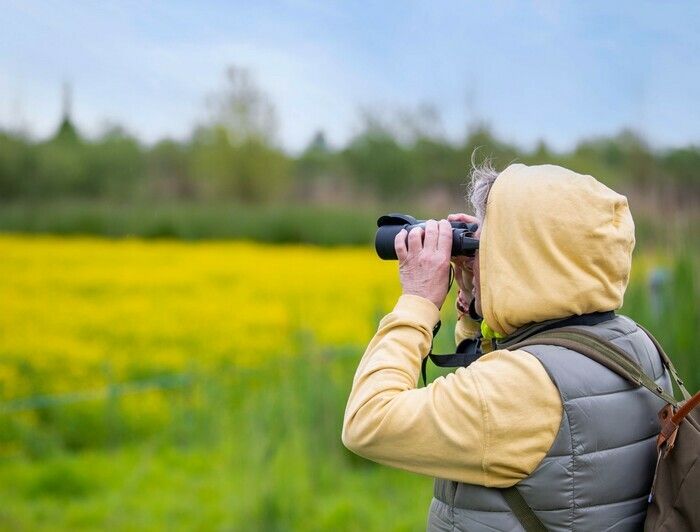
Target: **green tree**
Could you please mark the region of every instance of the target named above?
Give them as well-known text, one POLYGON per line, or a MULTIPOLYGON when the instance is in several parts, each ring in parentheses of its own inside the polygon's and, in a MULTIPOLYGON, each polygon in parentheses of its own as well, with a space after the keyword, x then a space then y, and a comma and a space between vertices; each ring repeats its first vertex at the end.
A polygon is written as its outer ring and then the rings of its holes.
POLYGON ((28 195, 29 191, 28 180, 34 173, 35 160, 33 147, 27 140, 9 133, 0 132, 0 200, 5 201, 28 195))
POLYGON ((209 128, 200 128, 193 137, 192 154, 192 167, 195 178, 201 185, 205 195, 212 197, 228 197, 250 202, 260 202, 282 197, 289 186, 289 163, 287 158, 281 151, 271 147, 259 139, 250 138, 235 144, 231 143, 227 130, 220 126, 214 126, 209 128))
POLYGON ((207 193, 232 197, 251 202, 265 201, 282 196, 290 187, 289 161, 287 157, 275 144, 276 121, 274 108, 269 97, 257 86, 248 71, 231 66, 226 72, 226 85, 222 90, 209 98, 210 122, 196 130, 192 140, 192 169, 194 177, 203 183, 203 188, 207 193))
POLYGON ((413 186, 411 170, 410 152, 401 146, 390 132, 379 129, 368 129, 352 139, 349 145, 343 152, 343 157, 348 169, 359 185, 364 188, 368 187, 386 198, 398 196, 405 196, 413 186))
POLYGON ((233 66, 226 68, 225 77, 225 85, 223 89, 210 95, 207 100, 210 113, 210 124, 224 127, 229 137, 229 141, 234 145, 244 143, 252 139, 268 144, 273 144, 277 130, 277 120, 275 108, 269 96, 258 87, 250 71, 246 69, 233 66))
POLYGON ((700 189, 700 147, 691 146, 686 148, 670 150, 661 157, 661 165, 665 172, 677 183, 683 187, 688 187, 697 193, 700 189))
POLYGON ((167 139, 156 143, 147 154, 147 162, 149 186, 148 193, 157 197, 174 198, 195 198, 198 193, 190 168, 191 149, 190 145, 167 139))
POLYGON ((87 148, 81 140, 71 141, 65 141, 61 139, 53 139, 35 146, 36 163, 35 172, 30 178, 29 195, 36 197, 48 198, 52 199, 63 196, 96 196, 99 190, 98 176, 89 174, 86 170, 85 160, 87 148))
POLYGON ((86 186, 83 190, 78 191, 87 194, 114 198, 125 199, 133 196, 139 185, 145 183, 146 171, 147 167, 145 154, 136 138, 119 126, 110 126, 96 142, 86 145, 84 149, 84 170, 86 178, 86 186))

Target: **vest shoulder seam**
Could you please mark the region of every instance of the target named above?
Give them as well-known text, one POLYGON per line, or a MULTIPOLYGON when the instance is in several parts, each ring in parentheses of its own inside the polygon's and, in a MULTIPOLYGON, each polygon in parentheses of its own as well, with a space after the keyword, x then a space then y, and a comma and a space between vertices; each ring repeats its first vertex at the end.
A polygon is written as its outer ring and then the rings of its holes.
MULTIPOLYGON (((576 456, 584 456, 617 449, 622 449, 622 448, 638 444, 653 439, 657 437, 658 432, 639 440, 622 445, 607 448, 603 449, 598 449, 594 451, 589 451, 582 453, 577 453, 576 456)), ((545 458, 567 458, 574 455, 565 454, 567 455, 550 455, 545 458)))
MULTIPOLYGON (((601 397, 608 395, 612 395, 624 393, 634 392, 639 390, 646 391, 642 386, 634 388, 631 384, 624 381, 626 388, 617 390, 587 395, 582 395, 575 397, 569 397, 563 402, 568 402, 577 401, 583 399, 601 397)), ((661 384, 657 381, 663 378, 663 374, 661 377, 657 377, 655 380, 656 384, 661 384)))

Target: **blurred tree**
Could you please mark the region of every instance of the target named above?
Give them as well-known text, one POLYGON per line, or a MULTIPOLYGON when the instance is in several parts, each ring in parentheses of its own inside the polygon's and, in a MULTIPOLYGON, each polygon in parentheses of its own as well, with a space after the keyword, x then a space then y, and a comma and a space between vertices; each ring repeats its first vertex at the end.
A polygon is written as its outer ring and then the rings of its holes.
POLYGON ((201 185, 201 189, 206 196, 235 198, 249 202, 260 202, 282 197, 289 187, 288 159, 281 151, 271 147, 258 138, 252 137, 236 144, 231 144, 228 132, 222 125, 206 128, 199 128, 192 139, 192 157, 191 161, 194 177, 201 185))
POLYGON ((31 178, 35 173, 35 160, 33 147, 26 139, 6 133, 0 131, 0 202, 30 195, 31 189, 31 178))
POLYGON ((47 142, 38 144, 35 149, 36 164, 35 173, 31 178, 30 195, 35 197, 52 198, 69 195, 78 196, 95 195, 99 187, 99 176, 95 175, 91 178, 86 169, 85 163, 87 150, 80 138, 64 135, 58 135, 47 142))
POLYGON ((600 137, 583 141, 578 144, 571 155, 563 158, 562 164, 568 165, 576 171, 590 174, 609 184, 614 185, 627 181, 634 181, 639 185, 647 185, 652 183, 658 174, 658 167, 653 154, 642 137, 630 130, 624 130, 614 137, 600 137))
POLYGON ((329 153, 329 149, 325 134, 323 131, 317 131, 314 135, 308 147, 309 150, 320 153, 329 153))
POLYGON ((328 146, 325 135, 323 131, 317 131, 312 138, 307 147, 298 158, 296 166, 296 175, 299 179, 306 180, 312 180, 324 175, 329 171, 331 164, 332 154, 328 146))
POLYGON ((447 187, 464 183, 469 169, 469 163, 455 147, 442 139, 424 136, 417 139, 411 147, 413 164, 412 169, 415 185, 419 187, 428 186, 443 186, 447 187))
POLYGON ((539 140, 536 146, 532 155, 532 158, 539 162, 537 164, 542 164, 551 163, 553 156, 551 151, 544 140, 539 140))
POLYGON ((159 142, 151 148, 148 154, 147 164, 149 183, 149 195, 167 198, 192 199, 197 196, 196 184, 190 173, 190 164, 191 150, 189 145, 167 139, 159 142))
POLYGON ((74 144, 80 141, 80 138, 76 127, 74 126, 71 115, 72 109, 72 88, 68 83, 64 83, 63 88, 62 113, 62 118, 59 126, 53 138, 55 142, 70 144, 74 144))
POLYGON ((652 182, 654 176, 658 174, 658 167, 655 159, 646 141, 638 134, 631 130, 624 130, 616 137, 616 142, 623 155, 624 161, 632 179, 637 183, 648 184, 652 182))
POLYGON ((191 170, 199 189, 205 196, 210 197, 222 194, 231 196, 237 194, 237 177, 234 171, 233 148, 229 140, 227 131, 221 126, 199 127, 194 133, 191 142, 191 170))
POLYGON ((385 198, 406 196, 411 189, 413 184, 412 180, 410 154, 404 147, 400 145, 390 131, 380 127, 375 123, 368 121, 365 130, 351 140, 348 146, 342 153, 343 158, 351 174, 362 188, 368 187, 385 198))
POLYGON ((125 199, 132 195, 138 185, 145 182, 146 172, 146 157, 136 138, 131 135, 123 128, 117 125, 108 125, 99 139, 95 142, 85 147, 85 169, 90 185, 83 191, 89 194, 115 198, 125 199))
POLYGON ((345 203, 357 200, 358 186, 353 173, 345 168, 343 157, 329 146, 323 131, 317 131, 312 138, 308 145, 296 160, 294 166, 294 196, 303 202, 330 203, 345 203))
POLYGON ((691 146, 686 148, 670 150, 661 157, 661 166, 675 182, 684 187, 689 187, 697 193, 700 191, 700 147, 695 146, 691 146))
POLYGON ((263 92, 256 84, 249 70, 234 66, 229 66, 225 73, 226 86, 219 92, 208 96, 208 105, 210 112, 210 124, 224 127, 228 134, 231 144, 242 144, 252 139, 268 144, 273 144, 277 129, 277 121, 275 109, 268 95, 263 92))
POLYGON ((289 159, 274 143, 276 128, 275 110, 268 96, 256 86, 248 70, 232 66, 226 70, 226 87, 221 91, 211 96, 208 101, 211 113, 209 122, 196 130, 192 140, 192 167, 195 178, 203 182, 205 191, 209 194, 222 195, 252 202, 266 201, 283 195, 290 187, 289 159))

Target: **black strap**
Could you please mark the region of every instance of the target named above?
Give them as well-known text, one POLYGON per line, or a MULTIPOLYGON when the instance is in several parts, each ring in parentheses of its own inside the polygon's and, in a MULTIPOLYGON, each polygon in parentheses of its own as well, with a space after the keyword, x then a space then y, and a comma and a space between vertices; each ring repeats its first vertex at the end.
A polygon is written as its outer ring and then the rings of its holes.
MULTIPOLYGON (((421 374, 424 386, 427 385, 427 362, 429 358, 436 366, 449 368, 456 367, 466 367, 476 360, 482 355, 480 337, 473 339, 464 339, 458 346, 455 353, 441 354, 432 353, 432 344, 429 354, 422 360, 421 369, 421 374)), ((433 339, 437 334, 441 327, 441 321, 438 321, 433 330, 433 339)))
MULTIPOLYGON (((421 374, 424 386, 427 385, 427 362, 429 358, 436 366, 445 368, 466 367, 475 361, 483 354, 481 348, 481 336, 471 339, 466 339, 461 342, 454 353, 438 354, 432 352, 432 344, 429 354, 422 360, 421 369, 421 374)), ((593 325, 613 319, 616 314, 612 311, 607 312, 597 312, 588 314, 573 316, 563 319, 553 321, 534 331, 529 335, 516 335, 518 342, 542 332, 567 326, 580 325, 593 325)), ((506 340, 495 344, 493 348, 498 349, 502 348, 511 349, 506 340)), ((439 320, 433 330, 433 339, 437 334, 442 326, 439 320)), ((475 300, 471 300, 469 310, 471 315, 475 300)))
POLYGON ((458 347, 457 352, 449 354, 436 354, 431 352, 422 360, 421 373, 424 386, 427 385, 427 364, 428 358, 432 361, 434 365, 445 368, 466 367, 478 359, 482 354, 480 346, 480 338, 475 339, 469 339, 462 341, 458 347), (460 353, 460 347, 462 350, 460 353))
POLYGON ((513 485, 512 487, 500 489, 500 490, 508 505, 526 532, 547 532, 546 528, 525 500, 520 492, 513 485))

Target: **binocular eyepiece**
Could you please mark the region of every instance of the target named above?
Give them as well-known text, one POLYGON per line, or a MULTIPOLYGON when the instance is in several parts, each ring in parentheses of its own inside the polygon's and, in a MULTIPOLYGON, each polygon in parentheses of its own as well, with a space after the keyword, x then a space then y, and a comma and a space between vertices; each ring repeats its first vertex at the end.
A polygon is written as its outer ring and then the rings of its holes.
MULTIPOLYGON (((426 220, 418 220, 408 214, 392 213, 380 217, 377 222, 378 229, 375 236, 375 250, 380 258, 386 260, 397 260, 394 243, 396 235, 403 229, 409 231, 417 226, 425 229, 426 220)), ((452 245, 451 256, 473 256, 479 245, 479 240, 472 237, 478 228, 478 224, 462 222, 450 222, 452 229, 452 245)))

